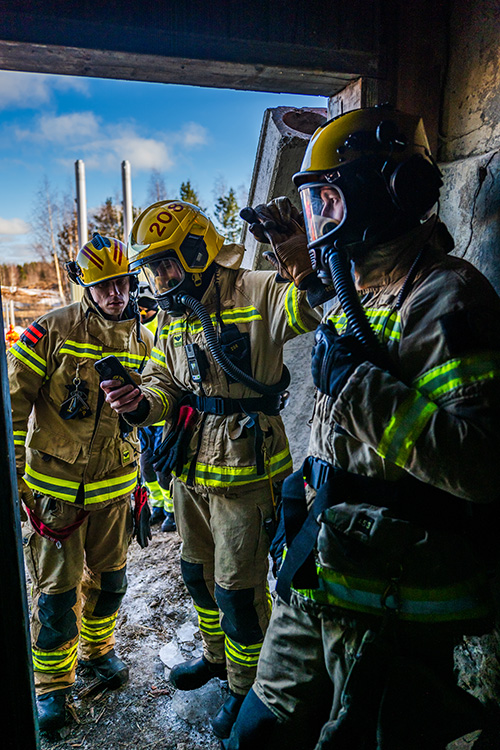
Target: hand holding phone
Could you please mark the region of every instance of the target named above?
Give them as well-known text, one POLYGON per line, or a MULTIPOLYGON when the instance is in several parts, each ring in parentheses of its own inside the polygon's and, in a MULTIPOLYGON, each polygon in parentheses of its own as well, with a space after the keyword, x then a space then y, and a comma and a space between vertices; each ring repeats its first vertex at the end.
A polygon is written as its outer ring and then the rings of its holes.
POLYGON ((118 380, 120 385, 131 385, 135 388, 137 385, 115 355, 110 355, 94 363, 94 366, 98 373, 99 373, 101 382, 107 380, 118 380))

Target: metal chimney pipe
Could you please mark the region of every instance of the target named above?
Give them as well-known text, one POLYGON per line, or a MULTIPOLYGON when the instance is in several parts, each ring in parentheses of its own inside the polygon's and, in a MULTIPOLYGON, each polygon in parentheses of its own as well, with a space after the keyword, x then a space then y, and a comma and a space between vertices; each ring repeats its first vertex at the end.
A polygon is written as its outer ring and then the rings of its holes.
POLYGON ((122 181, 123 203, 124 242, 128 242, 128 237, 133 224, 132 203, 131 174, 130 162, 128 160, 124 160, 121 165, 122 169, 122 181))
POLYGON ((87 206, 86 192, 85 171, 85 166, 83 160, 79 159, 75 163, 76 191, 77 214, 78 237, 79 249, 88 241, 87 206))

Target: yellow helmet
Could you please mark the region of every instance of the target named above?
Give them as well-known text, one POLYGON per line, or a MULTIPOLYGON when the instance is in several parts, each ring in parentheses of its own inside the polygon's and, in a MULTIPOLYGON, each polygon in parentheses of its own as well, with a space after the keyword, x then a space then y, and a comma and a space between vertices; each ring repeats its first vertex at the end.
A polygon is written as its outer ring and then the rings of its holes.
POLYGON ((157 202, 144 210, 136 220, 132 228, 129 239, 129 270, 139 269, 152 261, 158 260, 165 252, 178 259, 186 273, 202 274, 213 262, 224 242, 224 237, 218 233, 210 220, 200 208, 184 201, 175 199, 157 202))
POLYGON ((437 201, 442 183, 440 172, 431 155, 422 118, 381 106, 350 111, 320 126, 313 135, 307 147, 300 170, 292 179, 300 191, 310 250, 329 243, 348 246, 374 243, 399 234, 419 221, 437 201), (342 219, 332 218, 325 206, 329 191, 334 191, 343 203, 342 219))
MULTIPOLYGON (((105 237, 95 232, 91 240, 84 245, 77 254, 76 261, 71 261, 65 265, 71 281, 85 287, 90 287, 107 280, 130 275, 127 253, 127 246, 122 242, 114 238, 105 237)), ((137 274, 132 271, 133 276, 137 274)))

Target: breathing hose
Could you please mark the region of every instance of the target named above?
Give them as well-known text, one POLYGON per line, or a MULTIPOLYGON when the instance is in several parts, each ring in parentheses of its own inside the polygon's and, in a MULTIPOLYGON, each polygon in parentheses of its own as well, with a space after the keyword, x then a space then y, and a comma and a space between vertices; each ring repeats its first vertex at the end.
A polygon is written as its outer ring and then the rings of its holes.
POLYGON ((290 384, 291 377, 288 369, 283 364, 283 371, 280 381, 272 385, 265 384, 255 379, 239 368, 224 354, 210 316, 201 302, 192 296, 185 294, 180 294, 175 296, 179 303, 195 312, 201 323, 208 347, 217 364, 233 379, 245 385, 261 395, 278 395, 284 392, 290 384))
POLYGON ((340 303, 345 314, 352 333, 366 349, 370 356, 370 361, 385 369, 391 369, 392 365, 385 348, 378 338, 369 321, 361 304, 352 279, 348 262, 345 252, 333 249, 326 255, 331 276, 340 303))

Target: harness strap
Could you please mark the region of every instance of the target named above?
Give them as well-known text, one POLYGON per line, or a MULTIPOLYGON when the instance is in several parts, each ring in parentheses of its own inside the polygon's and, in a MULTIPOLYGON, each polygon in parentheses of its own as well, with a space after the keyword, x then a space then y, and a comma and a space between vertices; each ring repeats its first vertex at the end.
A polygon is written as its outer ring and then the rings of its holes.
POLYGON ((45 538, 54 543, 60 548, 62 542, 66 540, 77 529, 81 526, 89 514, 89 511, 81 511, 76 520, 71 524, 58 530, 53 530, 37 517, 33 511, 27 506, 25 507, 31 523, 34 529, 41 537, 45 538))
POLYGON ((261 412, 271 416, 278 416, 285 405, 286 394, 266 395, 258 397, 235 399, 227 397, 213 396, 202 396, 190 393, 185 396, 182 403, 188 403, 199 411, 215 415, 228 415, 238 413, 261 412))

